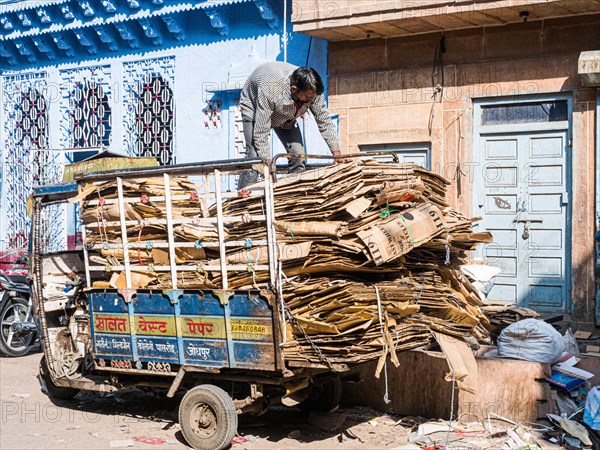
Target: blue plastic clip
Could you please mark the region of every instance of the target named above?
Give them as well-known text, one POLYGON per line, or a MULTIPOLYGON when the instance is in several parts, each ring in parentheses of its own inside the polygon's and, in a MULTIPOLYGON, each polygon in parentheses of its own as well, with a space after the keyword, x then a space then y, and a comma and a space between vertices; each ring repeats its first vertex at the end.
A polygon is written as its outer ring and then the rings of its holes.
POLYGON ((105 251, 109 251, 107 250, 109 249, 108 242, 104 241, 103 244, 103 248, 105 251))
POLYGON ((245 241, 245 247, 248 249, 252 248, 253 244, 252 239, 248 238, 246 238, 245 241))
POLYGON ((202 247, 202 242, 201 242, 198 240, 196 240, 195 243, 195 248, 197 249, 201 249, 202 247))
POLYGON ((152 241, 146 241, 146 249, 148 250, 152 250, 153 246, 152 241))

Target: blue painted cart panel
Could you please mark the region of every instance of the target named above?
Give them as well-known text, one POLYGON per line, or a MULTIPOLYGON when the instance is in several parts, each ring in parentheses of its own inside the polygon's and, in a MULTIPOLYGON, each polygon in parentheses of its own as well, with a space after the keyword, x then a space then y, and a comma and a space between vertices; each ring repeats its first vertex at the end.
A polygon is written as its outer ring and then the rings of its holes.
POLYGON ((92 290, 88 294, 94 353, 96 358, 118 362, 117 367, 138 367, 148 362, 157 362, 173 364, 185 364, 221 368, 249 368, 263 370, 275 370, 275 348, 273 310, 266 298, 255 293, 235 292, 224 306, 213 292, 181 291, 176 302, 172 303, 169 297, 160 291, 137 291, 129 306, 117 290, 92 290))

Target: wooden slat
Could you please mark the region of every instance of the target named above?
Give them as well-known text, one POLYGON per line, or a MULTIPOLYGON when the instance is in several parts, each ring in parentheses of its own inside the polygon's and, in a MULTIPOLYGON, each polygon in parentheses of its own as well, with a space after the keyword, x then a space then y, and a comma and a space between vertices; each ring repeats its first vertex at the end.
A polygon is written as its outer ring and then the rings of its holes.
POLYGON ((220 171, 216 170, 214 172, 217 215, 217 228, 219 236, 220 247, 219 248, 220 252, 221 276, 222 290, 229 290, 228 277, 228 273, 225 242, 226 238, 224 230, 223 200, 222 200, 220 171))
POLYGON ((402 36, 411 34, 411 32, 399 27, 394 25, 390 23, 382 22, 373 22, 375 23, 356 25, 364 31, 365 35, 369 32, 373 35, 370 37, 402 36))
POLYGON ((466 20, 461 17, 454 15, 450 15, 440 14, 440 15, 420 17, 419 19, 440 29, 448 30, 453 29, 469 28, 474 26, 473 23, 466 20))
MULTIPOLYGON (((131 270, 139 272, 147 272, 151 271, 160 272, 171 272, 171 265, 164 266, 132 265, 129 265, 131 270)), ((125 266, 121 265, 113 266, 108 266, 90 265, 88 270, 96 272, 116 272, 125 270, 125 266)), ((193 272, 198 271, 198 266, 175 265, 174 267, 179 271, 186 272, 193 272)), ((221 269, 221 265, 201 265, 201 268, 206 271, 218 271, 221 269)), ((232 264, 228 266, 230 270, 241 271, 247 271, 247 265, 241 265, 239 264, 235 265, 232 264)), ((256 265, 255 268, 258 271, 265 271, 269 270, 269 265, 256 265)))
POLYGON ((440 27, 428 22, 421 20, 422 19, 412 18, 414 19, 396 20, 392 20, 388 21, 388 23, 406 30, 412 33, 418 33, 438 31, 443 30, 440 27))
MULTIPOLYGON (((192 218, 177 218, 173 219, 173 225, 186 224, 215 224, 218 222, 217 218, 201 218, 196 217, 192 218)), ((139 225, 167 225, 167 219, 144 219, 143 221, 133 220, 125 220, 124 222, 126 226, 139 225)), ((228 216, 223 218, 223 223, 228 224, 237 223, 243 221, 242 217, 236 217, 228 216)), ((102 226, 111 227, 120 226, 123 221, 108 221, 102 226)), ((267 217, 264 215, 252 215, 248 217, 253 221, 264 221, 267 217)), ((89 228, 99 228, 99 223, 89 223, 85 225, 89 228)))
POLYGON ((126 282, 127 289, 132 289, 132 282, 130 264, 128 249, 128 245, 127 226, 125 218, 125 204, 123 200, 123 186, 121 178, 117 178, 117 185, 118 193, 120 222, 121 234, 121 241, 123 245, 124 253, 124 259, 123 257, 126 282))
MULTIPOLYGON (((90 247, 94 250, 111 249, 121 249, 122 245, 119 243, 108 243, 107 245, 101 244, 95 244, 90 247)), ((174 248, 196 248, 197 244, 194 242, 174 242, 174 248)), ((147 241, 140 241, 138 242, 133 242, 129 243, 129 249, 147 249, 147 241)), ((220 248, 221 243, 217 241, 212 242, 202 241, 201 246, 203 248, 220 248)), ((244 241, 228 241, 224 243, 226 247, 244 247, 247 243, 244 241)), ((152 242, 152 248, 169 248, 169 243, 165 242, 152 242)), ((267 240, 253 240, 253 246, 267 246, 267 240)))
POLYGON ((170 266, 171 278, 171 286, 173 290, 177 290, 177 276, 176 255, 174 241, 173 221, 171 193, 170 188, 170 177, 166 172, 164 175, 165 203, 166 209, 167 231, 168 247, 170 266))

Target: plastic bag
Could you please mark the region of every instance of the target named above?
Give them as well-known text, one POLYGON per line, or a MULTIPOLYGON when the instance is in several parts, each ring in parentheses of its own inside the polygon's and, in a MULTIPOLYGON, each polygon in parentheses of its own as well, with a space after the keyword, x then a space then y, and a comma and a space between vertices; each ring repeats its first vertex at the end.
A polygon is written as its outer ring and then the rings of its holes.
POLYGON ((574 356, 579 356, 580 354, 576 338, 574 336, 569 328, 563 337, 564 351, 574 356))
POLYGON ((563 336, 549 324, 543 321, 529 318, 514 323, 503 330, 498 338, 498 353, 500 357, 518 359, 546 363, 554 363, 559 359, 564 350, 564 343, 563 336))
POLYGON ((496 275, 498 275, 502 270, 498 267, 492 266, 485 264, 470 264, 468 265, 464 265, 460 267, 461 272, 469 279, 477 291, 482 301, 486 299, 494 284, 496 275))
POLYGON ((594 430, 600 431, 600 391, 597 387, 593 387, 588 393, 586 401, 583 419, 584 423, 594 430))

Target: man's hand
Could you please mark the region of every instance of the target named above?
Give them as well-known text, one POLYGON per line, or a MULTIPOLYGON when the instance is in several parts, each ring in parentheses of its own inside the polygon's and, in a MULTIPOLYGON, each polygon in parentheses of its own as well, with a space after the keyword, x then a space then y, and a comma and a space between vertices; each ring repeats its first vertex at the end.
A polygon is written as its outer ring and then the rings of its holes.
POLYGON ((352 162, 352 159, 348 158, 340 158, 341 154, 341 152, 339 151, 333 151, 332 154, 334 157, 334 164, 339 164, 352 162))

